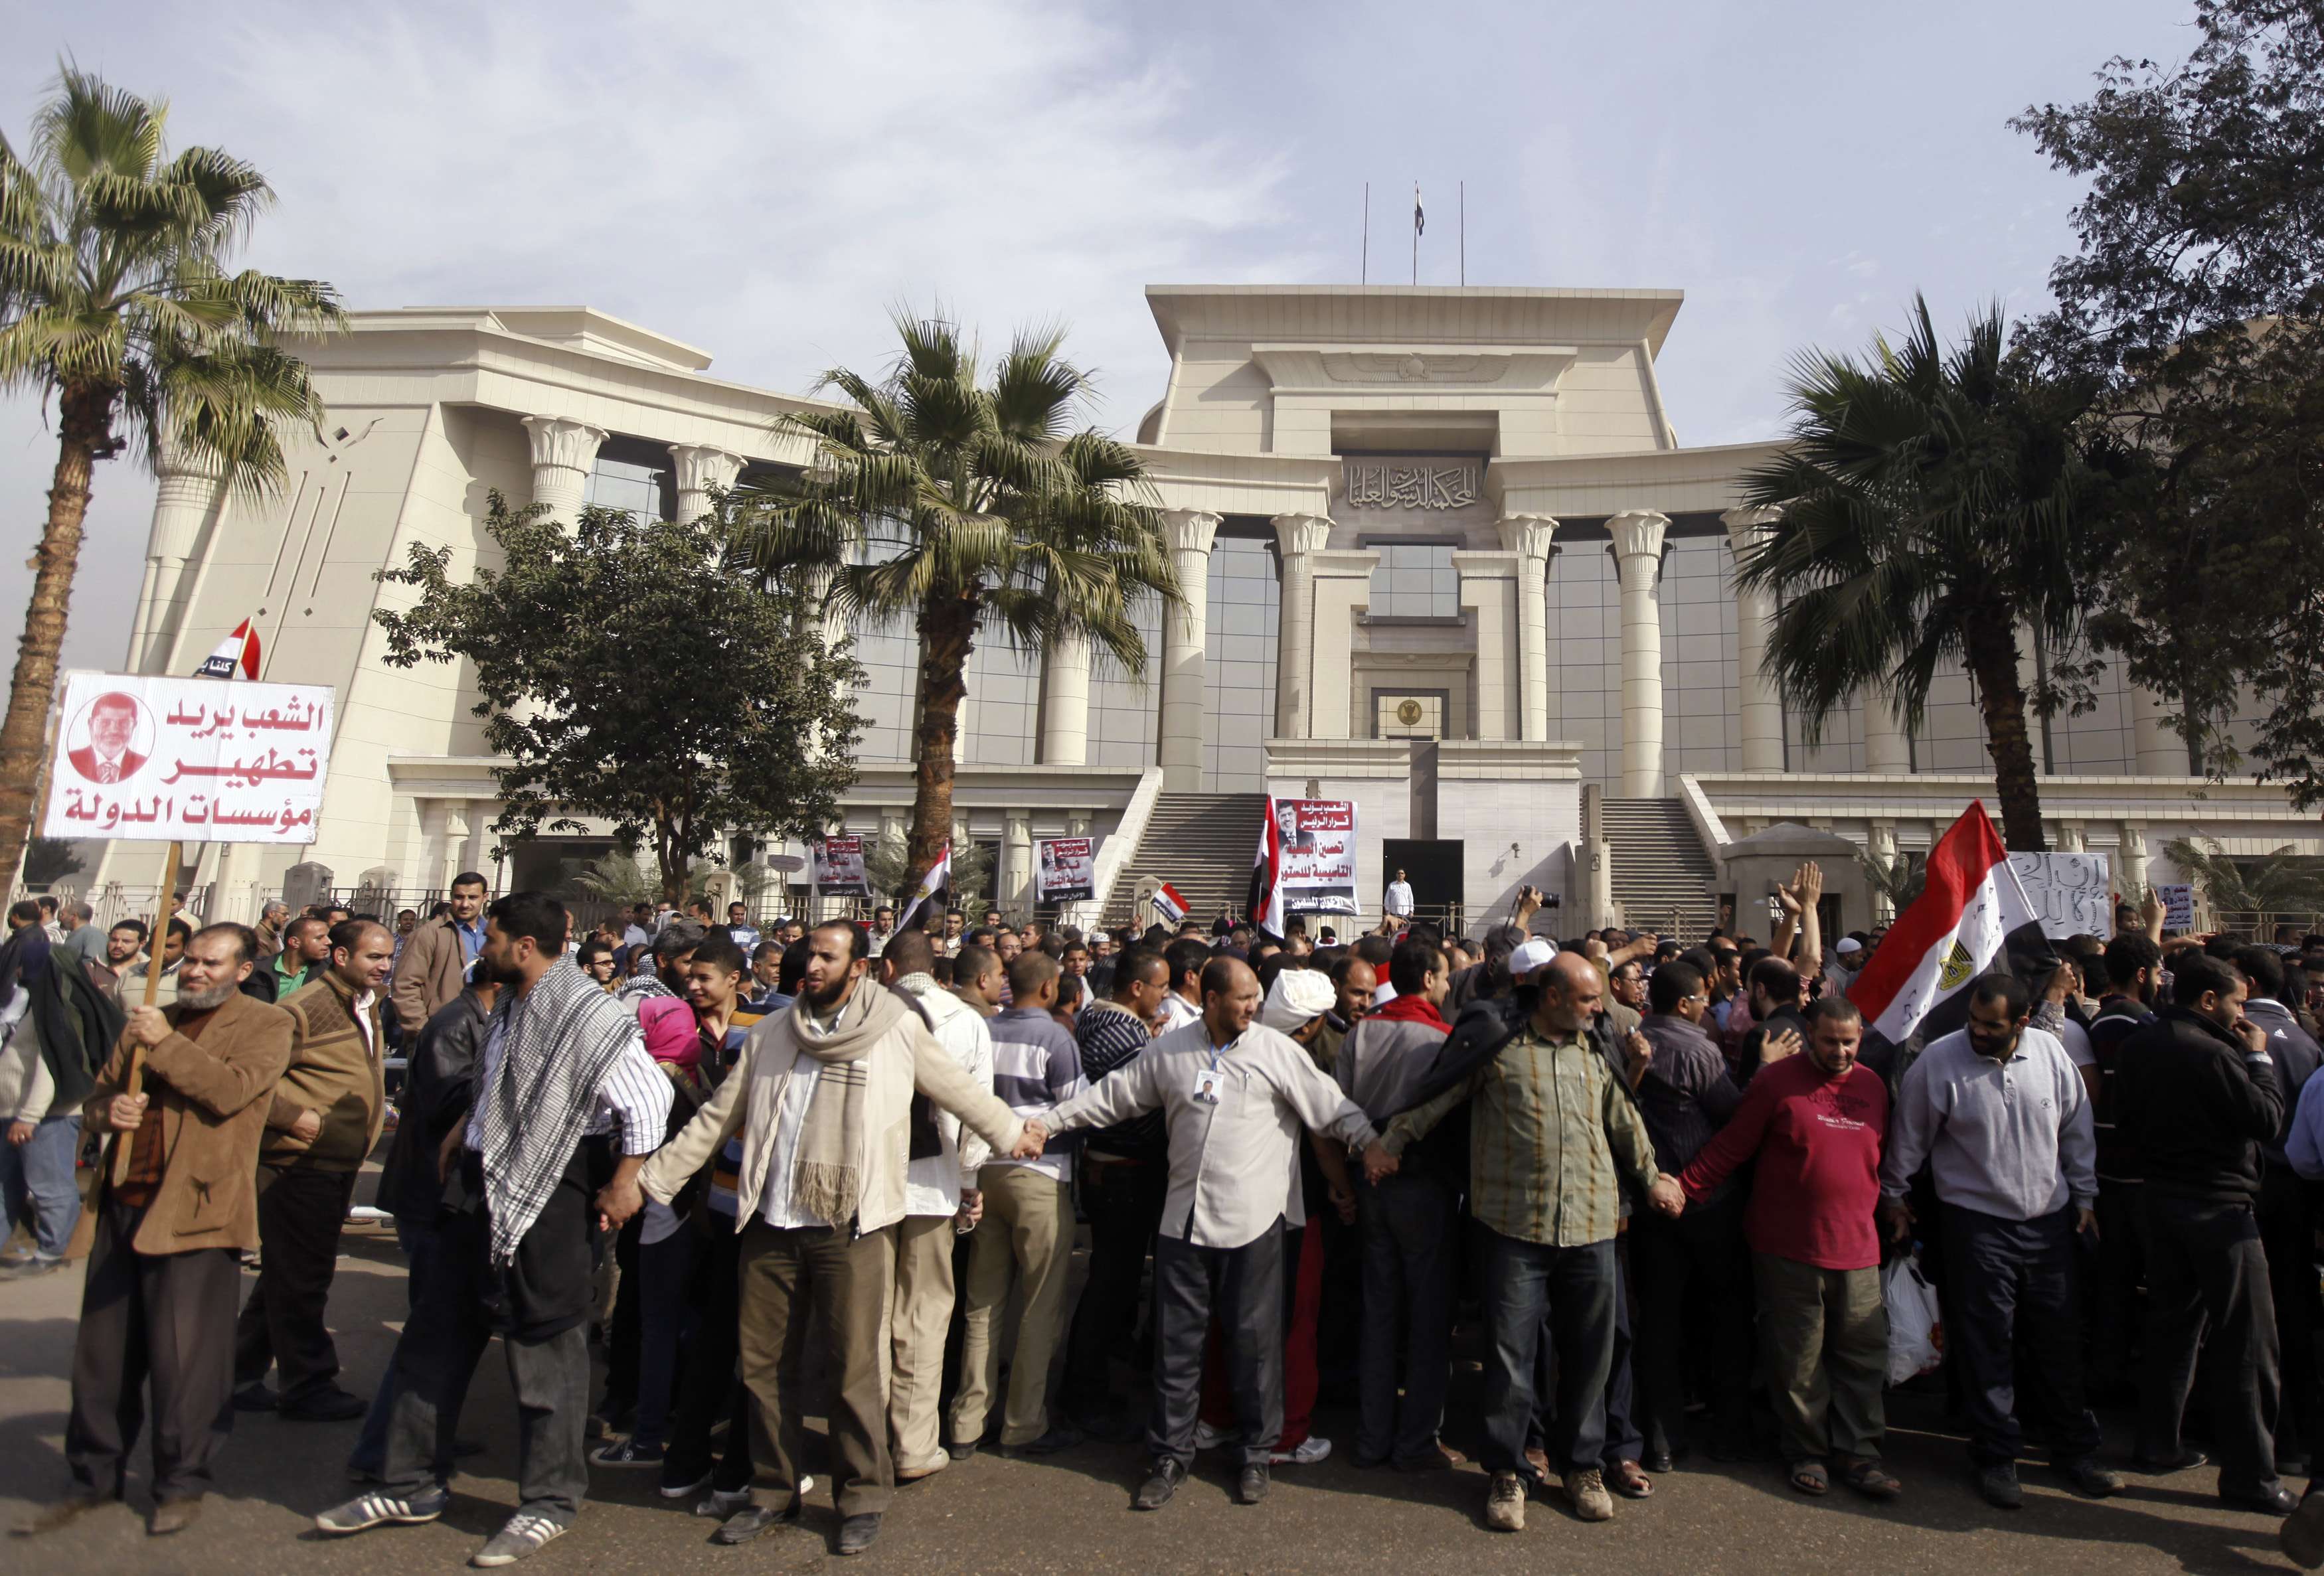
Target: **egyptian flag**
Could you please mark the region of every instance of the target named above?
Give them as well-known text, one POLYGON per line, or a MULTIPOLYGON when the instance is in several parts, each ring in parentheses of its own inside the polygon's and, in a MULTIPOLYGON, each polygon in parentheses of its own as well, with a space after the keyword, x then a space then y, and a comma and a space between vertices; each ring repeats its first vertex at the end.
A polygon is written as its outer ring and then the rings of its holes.
POLYGON ((1961 989, 1981 973, 2004 966, 2030 980, 2044 980, 2057 960, 1982 801, 1973 801, 1931 852, 1924 890, 1890 927, 1871 961, 1846 992, 1871 1029, 1899 1046, 1918 1028, 1931 1037, 1959 1027, 1966 1019, 1967 1000, 1961 989))
POLYGON ((255 680, 261 661, 261 642, 252 621, 245 618, 202 662, 195 676, 208 678, 232 679, 239 669, 243 677, 255 680))
POLYGON ((1188 910, 1185 902, 1171 885, 1165 882, 1149 898, 1156 915, 1157 923, 1175 929, 1185 917, 1188 910))
POLYGON ((1271 795, 1265 799, 1264 813, 1245 908, 1250 922, 1271 937, 1279 938, 1285 934, 1281 834, 1277 816, 1277 802, 1271 795))
POLYGON ((916 916, 919 916, 925 907, 931 918, 945 912, 946 904, 941 899, 932 903, 931 899, 948 890, 950 871, 950 845, 948 840, 940 849, 930 867, 919 881, 908 905, 897 921, 896 929, 899 932, 913 928, 916 916))

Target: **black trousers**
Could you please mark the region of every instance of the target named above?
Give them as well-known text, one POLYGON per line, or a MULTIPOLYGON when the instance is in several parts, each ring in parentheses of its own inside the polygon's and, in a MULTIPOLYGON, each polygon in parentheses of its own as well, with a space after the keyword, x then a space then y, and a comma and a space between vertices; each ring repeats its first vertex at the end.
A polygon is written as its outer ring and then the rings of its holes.
POLYGON ((1685 1380, 1690 1348, 1687 1333, 1695 1310, 1710 1309, 1708 1369, 1713 1421, 1722 1445, 1738 1446, 1748 1433, 1753 1341, 1748 1313, 1752 1295, 1750 1260, 1742 1229, 1743 1196, 1739 1191, 1707 1205, 1692 1205, 1674 1221, 1644 1210, 1632 1215, 1628 1242, 1638 1306, 1638 1336, 1634 1359, 1639 1426, 1650 1454, 1665 1452, 1685 1443, 1685 1380))
POLYGON ((2144 1197, 2150 1301, 2137 1453, 2152 1459, 2170 1459, 2181 1449, 2181 1421, 2195 1374, 2198 1351, 2208 1341, 2211 1423, 2222 1492, 2254 1493, 2276 1485, 2273 1438, 2280 1396, 2280 1359, 2272 1293, 2255 1211, 2251 1204, 2191 1200, 2158 1193, 2150 1181, 2144 1197))
POLYGON ((2021 1391, 2031 1396, 2034 1413, 2047 1426, 2052 1460, 2063 1464, 2092 1457, 2101 1442, 2098 1426, 2088 1405, 2083 1387, 2076 1255, 2076 1212, 2070 1206, 2031 1221, 2014 1221, 1947 1203, 1941 1214, 1951 1292, 1952 1321, 1947 1327, 1948 1350, 1959 1359, 1969 1422, 1969 1454, 1979 1468, 2014 1462, 2024 1449, 2017 1405, 2021 1391))
POLYGON ((2316 1267, 2314 1190, 2286 1166, 2271 1161, 2265 1166, 2258 1207, 2258 1219, 2279 1338, 2282 1369, 2282 1398, 2273 1443, 2277 1460, 2313 1458, 2324 1445, 2324 1391, 2320 1391, 2315 1341, 2319 1327, 2319 1281, 2316 1267))
POLYGON ((1167 1188, 1167 1171, 1159 1162, 1129 1162, 1088 1156, 1082 1169, 1082 1203, 1092 1231, 1092 1246, 1085 1283, 1069 1329, 1061 1405, 1071 1415, 1096 1418, 1111 1410, 1115 1401, 1111 1373, 1111 1349, 1134 1328, 1146 1259, 1157 1232, 1167 1188))
POLYGON ((302 1166, 259 1166, 257 1173, 257 1210, 262 1246, 262 1269, 235 1330, 234 1381, 238 1387, 262 1381, 271 1365, 280 1369, 280 1401, 287 1410, 329 1387, 339 1371, 337 1354, 325 1321, 340 1237, 356 1175, 302 1166))
POLYGON ((1448 1384, 1453 1295, 1453 1250, 1456 1209, 1452 1189, 1433 1175, 1396 1175, 1357 1186, 1362 1272, 1359 1382, 1360 1419, 1355 1455, 1359 1465, 1414 1461, 1434 1449, 1448 1384))
POLYGON ((2083 1302, 2090 1353, 2089 1381, 2094 1393, 2116 1392, 2136 1382, 2135 1351, 2140 1344, 2141 1302, 2146 1267, 2144 1183, 2099 1178, 2097 1207, 2100 1237, 2088 1269, 2090 1278, 2083 1302))
POLYGON ((109 1201, 98 1212, 74 1351, 65 1452, 73 1480, 87 1493, 119 1496, 125 1465, 146 1416, 144 1388, 152 1385, 153 1492, 157 1500, 200 1496, 211 1486, 214 1460, 232 1427, 230 1337, 239 1288, 238 1256, 229 1249, 208 1249, 171 1255, 142 1255, 130 1247, 143 1212, 109 1201))
POLYGON ((1214 1315, 1221 1327, 1227 1377, 1234 1396, 1244 1465, 1267 1465, 1283 1427, 1284 1221, 1280 1217, 1249 1244, 1231 1249, 1203 1248, 1166 1235, 1157 1240, 1155 1252, 1155 1360, 1153 1408, 1146 1442, 1153 1457, 1174 1456, 1182 1465, 1192 1464, 1208 1329, 1214 1315))
MULTIPOLYGON (((733 1229, 732 1216, 712 1213, 708 1230, 697 1243, 688 1303, 700 1314, 694 1332, 683 1350, 677 1400, 668 1435, 662 1477, 664 1487, 686 1486, 710 1473, 714 1489, 728 1493, 749 1487, 753 1476, 750 1394, 738 1375, 740 1234, 733 1229), (722 1417, 729 1422, 723 1454, 713 1464, 712 1431, 722 1417)), ((696 1230, 694 1221, 680 1229, 696 1230)))

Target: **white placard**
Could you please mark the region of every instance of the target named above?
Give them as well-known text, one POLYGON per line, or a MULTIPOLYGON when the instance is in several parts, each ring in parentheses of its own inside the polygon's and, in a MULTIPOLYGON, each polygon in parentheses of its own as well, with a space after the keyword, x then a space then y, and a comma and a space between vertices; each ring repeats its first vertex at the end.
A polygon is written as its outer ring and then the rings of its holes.
POLYGON ((1043 903, 1061 903, 1089 900, 1094 898, 1093 839, 1086 837, 1037 840, 1036 885, 1038 900, 1043 903))
POLYGON ((2189 883, 2167 883, 2157 885, 2153 889, 2164 906, 2163 927, 2182 934, 2191 932, 2195 925, 2195 901, 2193 886, 2189 883))
POLYGON ((812 844, 816 887, 824 895, 870 896, 870 889, 864 858, 864 839, 861 834, 835 835, 812 844))
POLYGON ((1286 914, 1312 913, 1353 916, 1359 912, 1356 848, 1356 807, 1352 801, 1277 798, 1273 803, 1277 823, 1281 863, 1281 889, 1286 914))
POLYGON ((2090 853, 2013 853, 2008 856, 2041 922, 2044 935, 2055 940, 2081 933, 2105 938, 2112 934, 2112 901, 2108 855, 2090 853))
POLYGON ((305 844, 315 843, 336 716, 332 687, 76 671, 65 678, 43 836, 305 844))

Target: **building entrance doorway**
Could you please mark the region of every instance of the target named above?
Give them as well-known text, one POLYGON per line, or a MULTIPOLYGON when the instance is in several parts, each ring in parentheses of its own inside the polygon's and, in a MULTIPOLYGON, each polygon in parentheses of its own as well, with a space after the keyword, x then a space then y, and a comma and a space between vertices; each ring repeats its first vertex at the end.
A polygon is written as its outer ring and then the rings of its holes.
POLYGON ((1382 868, 1375 891, 1381 894, 1400 867, 1413 889, 1416 917, 1444 926, 1449 933, 1462 925, 1464 897, 1464 842, 1461 840, 1383 840, 1382 868))

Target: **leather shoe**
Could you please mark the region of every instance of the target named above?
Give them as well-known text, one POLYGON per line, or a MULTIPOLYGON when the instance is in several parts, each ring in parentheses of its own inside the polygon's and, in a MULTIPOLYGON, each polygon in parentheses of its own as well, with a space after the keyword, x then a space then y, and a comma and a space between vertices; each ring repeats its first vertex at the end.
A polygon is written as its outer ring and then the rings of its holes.
POLYGON ((114 1497, 83 1493, 78 1493, 43 1507, 12 1529, 15 1535, 26 1537, 42 1535, 62 1529, 84 1515, 115 1502, 114 1497))
POLYGON ((2003 1462, 1983 1468, 1979 1472, 1978 1486, 1981 1495, 1988 1504, 1996 1507, 2013 1510, 2022 1508, 2024 1503, 2022 1488, 2013 1464, 2003 1462))
POLYGON ((1004 1447, 1001 1453, 1009 1458, 1037 1457, 1056 1453, 1081 1445, 1084 1434, 1077 1428, 1067 1424, 1050 1427, 1043 1435, 1020 1445, 1004 1447))
POLYGON ((184 1531, 198 1518, 202 1503, 201 1497, 198 1495, 161 1500, 154 1507, 148 1525, 148 1535, 161 1536, 184 1531))
POLYGON ((747 1543, 779 1526, 797 1525, 802 1516, 803 1497, 794 1496, 787 1507, 779 1511, 754 1504, 748 1506, 727 1517, 712 1535, 712 1543, 724 1546, 733 1546, 747 1543))
POLYGON ((2121 1491, 2125 1485, 2120 1474, 2099 1468, 2092 1459, 2086 1458, 2056 1463, 2055 1469, 2079 1493, 2094 1498, 2109 1497, 2121 1491))
POLYGON ((281 1419, 294 1422, 345 1422, 361 1417, 368 1411, 369 1403, 364 1399, 337 1387, 327 1387, 295 1400, 278 1403, 274 1409, 281 1419))
POLYGON ((2279 1530, 2279 1545, 2287 1557, 2304 1569, 2315 1569, 2324 1564, 2324 1495, 2313 1483, 2299 1507, 2284 1520, 2279 1530))
POLYGON ((1186 1476, 1186 1468, 1176 1458, 1166 1456, 1155 1459, 1149 1477, 1137 1489, 1132 1508, 1142 1511, 1154 1511, 1168 1502, 1186 1476))
POLYGON ((235 1389, 233 1396, 233 1406, 235 1411, 250 1413, 276 1411, 279 1397, 262 1382, 254 1382, 235 1389))
POLYGON ((2299 1498, 2279 1484, 2254 1492, 2230 1493, 2223 1490, 2218 1496, 2220 1502, 2228 1507, 2262 1514, 2287 1516, 2298 1507, 2299 1498))
POLYGON ((1236 1501, 1242 1505, 1254 1505, 1266 1498, 1270 1484, 1269 1470, 1266 1465, 1247 1464, 1240 1469, 1237 1480, 1236 1501))
POLYGON ((872 1544, 879 1532, 881 1517, 878 1513, 867 1513, 845 1517, 843 1521, 838 1533, 836 1551, 841 1556, 859 1555, 872 1544))
POLYGON ((2161 1459, 2135 1454, 2131 1458, 2134 1470, 2145 1475, 2165 1475, 2195 1469, 2207 1464, 2209 1459, 2203 1452, 2188 1446, 2182 1449, 2175 1458, 2161 1459))
POLYGON ((1667 1450, 1660 1452, 1650 1452, 1641 1460, 1640 1464, 1645 1471, 1654 1475, 1667 1474, 1674 1470, 1674 1455, 1667 1450))

